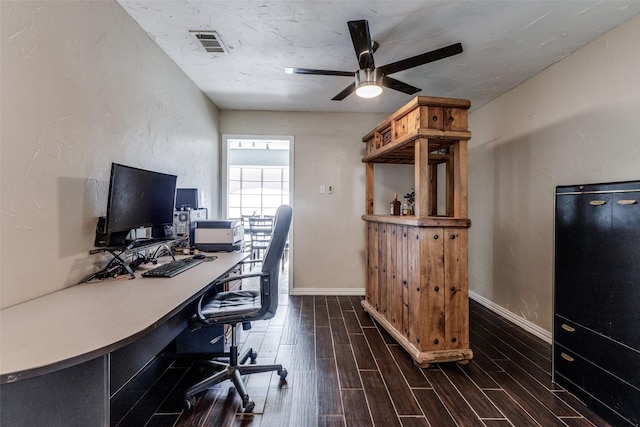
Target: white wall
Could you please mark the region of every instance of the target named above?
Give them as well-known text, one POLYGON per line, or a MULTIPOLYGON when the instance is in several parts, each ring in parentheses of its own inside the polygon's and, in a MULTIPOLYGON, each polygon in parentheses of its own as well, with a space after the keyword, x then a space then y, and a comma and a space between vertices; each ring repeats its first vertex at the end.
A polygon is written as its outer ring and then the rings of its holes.
POLYGON ((178 175, 178 187, 200 187, 202 202, 214 212, 218 210, 219 150, 218 110, 114 1, 1 1, 1 107, 0 306, 6 307, 77 283, 84 275, 94 271, 101 257, 87 255, 93 244, 97 216, 105 214, 111 161, 178 175))
POLYGON ((640 44, 640 15, 618 27, 489 104, 471 112, 470 129, 473 133, 469 155, 469 198, 472 227, 470 231, 470 289, 497 304, 549 331, 552 324, 553 243, 554 192, 557 185, 632 180, 640 180, 640 44))
MULTIPOLYGON (((241 111, 220 111, 221 132, 225 134, 265 135, 294 135, 294 191, 292 204, 294 208, 293 233, 293 293, 364 293, 364 245, 364 223, 361 217, 365 212, 365 167, 361 160, 364 155, 364 145, 361 138, 387 116, 375 114, 308 113, 241 111), (333 194, 319 194, 320 184, 333 186, 333 194)), ((381 167, 376 172, 376 195, 382 210, 376 213, 386 213, 394 192, 403 193, 410 191, 411 181, 406 184, 397 177, 403 175, 381 167)))

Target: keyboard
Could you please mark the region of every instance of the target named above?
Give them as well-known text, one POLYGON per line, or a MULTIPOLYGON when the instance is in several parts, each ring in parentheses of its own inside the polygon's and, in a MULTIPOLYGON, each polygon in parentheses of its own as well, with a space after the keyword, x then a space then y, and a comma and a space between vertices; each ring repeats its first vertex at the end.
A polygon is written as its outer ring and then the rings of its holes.
POLYGON ((200 259, 188 258, 183 258, 166 263, 159 266, 151 270, 146 271, 142 273, 142 277, 164 277, 168 278, 173 277, 199 264, 204 260, 200 259))

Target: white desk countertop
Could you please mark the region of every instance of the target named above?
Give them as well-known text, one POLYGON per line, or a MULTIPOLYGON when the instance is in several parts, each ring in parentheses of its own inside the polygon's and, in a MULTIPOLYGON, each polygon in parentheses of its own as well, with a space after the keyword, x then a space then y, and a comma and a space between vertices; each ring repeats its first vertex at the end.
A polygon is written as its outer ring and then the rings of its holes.
POLYGON ((142 278, 137 272, 135 280, 122 279, 78 285, 7 308, 0 311, 0 378, 2 383, 11 382, 75 365, 108 353, 122 347, 156 328, 200 294, 202 290, 247 257, 248 253, 215 253, 216 260, 202 263, 172 278, 142 278))

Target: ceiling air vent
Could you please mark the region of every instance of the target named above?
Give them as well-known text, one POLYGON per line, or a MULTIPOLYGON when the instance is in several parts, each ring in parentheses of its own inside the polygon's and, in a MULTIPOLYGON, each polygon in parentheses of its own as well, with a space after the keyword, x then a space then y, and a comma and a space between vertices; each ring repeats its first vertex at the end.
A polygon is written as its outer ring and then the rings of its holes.
POLYGON ((217 32, 213 31, 190 30, 201 44, 207 52, 217 54, 228 54, 228 51, 217 32))

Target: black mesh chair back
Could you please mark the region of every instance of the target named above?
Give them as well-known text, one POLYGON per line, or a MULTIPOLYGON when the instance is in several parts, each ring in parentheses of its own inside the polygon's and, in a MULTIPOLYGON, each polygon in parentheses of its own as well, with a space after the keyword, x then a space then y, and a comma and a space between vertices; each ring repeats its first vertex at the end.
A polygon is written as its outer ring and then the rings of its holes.
POLYGON ((280 264, 288 236, 290 225, 292 218, 292 208, 287 205, 283 205, 278 208, 275 216, 272 236, 262 261, 262 273, 268 273, 269 288, 263 292, 263 299, 262 304, 269 307, 265 314, 269 313, 269 318, 275 314, 278 305, 279 279, 280 264))

